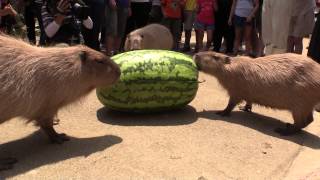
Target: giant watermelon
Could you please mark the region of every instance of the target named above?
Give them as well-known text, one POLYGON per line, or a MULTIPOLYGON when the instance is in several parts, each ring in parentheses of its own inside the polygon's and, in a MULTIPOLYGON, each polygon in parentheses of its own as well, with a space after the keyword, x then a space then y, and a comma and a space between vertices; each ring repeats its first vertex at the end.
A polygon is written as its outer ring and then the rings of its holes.
POLYGON ((97 89, 97 96, 101 103, 107 107, 116 110, 132 112, 145 112, 166 110, 185 106, 192 101, 196 94, 198 87, 198 72, 196 66, 191 57, 180 53, 164 50, 138 50, 124 53, 113 56, 112 58, 120 67, 122 73, 119 82, 110 88, 101 88, 97 89))

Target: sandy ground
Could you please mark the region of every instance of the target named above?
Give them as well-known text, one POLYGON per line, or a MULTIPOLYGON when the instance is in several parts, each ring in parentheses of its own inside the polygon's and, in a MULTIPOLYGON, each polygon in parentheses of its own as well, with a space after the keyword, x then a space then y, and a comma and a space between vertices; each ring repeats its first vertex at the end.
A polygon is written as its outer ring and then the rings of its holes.
POLYGON ((215 114, 216 110, 221 110, 226 106, 228 99, 225 92, 219 85, 214 77, 200 73, 199 81, 206 81, 199 84, 199 90, 195 99, 186 107, 178 111, 146 115, 136 115, 120 113, 109 111, 98 101, 94 92, 77 104, 64 109, 58 114, 61 121, 55 128, 60 132, 64 132, 71 136, 71 141, 58 145, 49 144, 44 134, 31 124, 26 125, 19 119, 15 119, 0 125, 0 156, 16 156, 19 160, 14 169, 0 172, 0 179, 126 179, 255 179, 320 179, 319 149, 320 145, 320 115, 315 112, 315 121, 301 133, 288 137, 280 136, 273 131, 276 127, 283 126, 285 122, 292 122, 291 114, 284 111, 276 111, 257 106, 253 106, 254 113, 246 113, 235 110, 231 117, 223 118, 215 114))

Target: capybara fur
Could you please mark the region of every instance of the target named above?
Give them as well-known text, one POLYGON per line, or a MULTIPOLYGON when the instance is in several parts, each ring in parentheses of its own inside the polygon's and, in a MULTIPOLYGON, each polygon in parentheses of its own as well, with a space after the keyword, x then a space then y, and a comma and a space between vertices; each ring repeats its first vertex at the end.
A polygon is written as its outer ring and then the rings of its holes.
POLYGON ((15 117, 22 117, 26 119, 30 122, 35 122, 48 136, 51 141, 55 143, 61 143, 69 138, 64 134, 58 134, 53 127, 53 120, 59 109, 78 100, 97 87, 102 87, 112 85, 119 79, 120 73, 120 69, 112 60, 101 53, 81 45, 63 48, 59 47, 43 48, 36 47, 19 40, 6 36, 0 35, 0 109, 0 124, 15 117))
POLYGON ((218 114, 223 115, 229 115, 236 105, 242 101, 249 103, 253 103, 276 109, 287 110, 292 113, 294 121, 293 125, 289 124, 284 128, 277 128, 276 131, 282 135, 288 135, 293 134, 310 124, 313 120, 313 109, 316 104, 320 102, 320 66, 308 57, 301 55, 288 53, 284 54, 271 55, 254 59, 247 57, 231 57, 219 53, 211 52, 202 52, 194 55, 194 60, 200 70, 216 77, 218 81, 227 92, 230 97, 228 105, 223 111, 219 111, 218 114))
POLYGON ((127 36, 125 43, 124 50, 127 51, 145 49, 159 49, 168 50, 172 49, 173 45, 173 38, 171 33, 169 29, 166 27, 162 25, 158 24, 150 24, 148 25, 143 27, 135 30, 129 33, 127 36))

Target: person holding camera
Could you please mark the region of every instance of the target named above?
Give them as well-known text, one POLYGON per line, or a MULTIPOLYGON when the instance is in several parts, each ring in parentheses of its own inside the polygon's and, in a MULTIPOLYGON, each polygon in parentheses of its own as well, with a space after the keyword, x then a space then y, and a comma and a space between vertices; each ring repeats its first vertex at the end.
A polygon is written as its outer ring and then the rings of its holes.
POLYGON ((49 45, 61 43, 65 43, 69 45, 78 44, 80 43, 80 39, 81 27, 88 29, 93 29, 93 23, 91 19, 88 15, 88 8, 82 1, 76 0, 45 0, 42 6, 42 18, 45 32, 47 36, 47 41, 49 45))

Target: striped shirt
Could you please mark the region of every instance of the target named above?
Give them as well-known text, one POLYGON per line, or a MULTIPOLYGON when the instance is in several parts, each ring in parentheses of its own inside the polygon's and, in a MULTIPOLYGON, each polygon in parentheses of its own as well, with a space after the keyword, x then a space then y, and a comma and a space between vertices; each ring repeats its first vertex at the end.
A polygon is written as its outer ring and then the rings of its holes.
MULTIPOLYGON (((43 24, 44 28, 46 28, 50 23, 54 21, 54 15, 53 15, 48 12, 47 1, 44 1, 42 5, 41 12, 43 24)), ((65 18, 66 19, 70 19, 74 18, 70 15, 65 18)))

